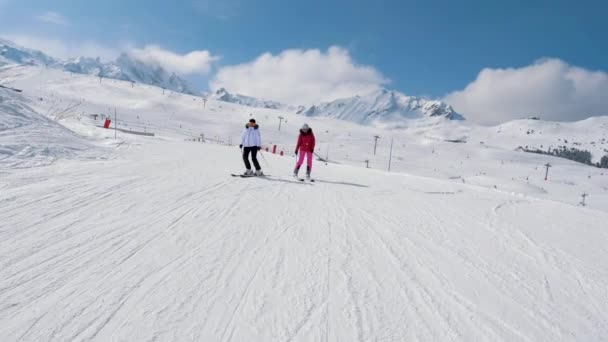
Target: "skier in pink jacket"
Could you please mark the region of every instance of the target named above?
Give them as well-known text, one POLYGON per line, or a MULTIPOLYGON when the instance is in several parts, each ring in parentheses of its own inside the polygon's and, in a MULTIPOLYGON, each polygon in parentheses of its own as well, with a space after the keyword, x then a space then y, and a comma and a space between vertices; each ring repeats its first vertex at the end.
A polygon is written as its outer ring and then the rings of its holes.
POLYGON ((299 153, 298 159, 294 171, 294 177, 298 177, 298 173, 300 168, 304 161, 304 157, 308 158, 307 159, 306 179, 310 179, 310 175, 311 173, 313 156, 315 145, 315 137, 313 132, 311 128, 305 123, 300 130, 295 151, 296 156, 299 153))

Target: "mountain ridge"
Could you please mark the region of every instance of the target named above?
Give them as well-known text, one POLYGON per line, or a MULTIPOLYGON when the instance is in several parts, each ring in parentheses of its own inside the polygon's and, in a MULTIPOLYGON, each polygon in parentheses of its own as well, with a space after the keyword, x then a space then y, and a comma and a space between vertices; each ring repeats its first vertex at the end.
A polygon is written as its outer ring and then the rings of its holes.
POLYGON ((259 99, 245 95, 230 93, 226 88, 220 88, 208 97, 212 99, 257 108, 265 108, 283 110, 306 116, 317 117, 330 117, 349 121, 361 124, 388 123, 402 124, 407 120, 429 118, 442 118, 448 120, 466 120, 463 116, 455 111, 452 107, 444 102, 417 96, 409 96, 396 91, 381 89, 363 96, 359 95, 347 98, 338 99, 309 106, 305 106, 293 104, 285 104, 275 101, 259 99))
POLYGON ((104 62, 98 57, 94 58, 81 56, 64 61, 50 56, 41 51, 22 47, 7 40, 0 38, 0 66, 14 63, 29 65, 37 65, 59 69, 70 72, 126 81, 151 85, 186 94, 199 95, 199 91, 175 73, 170 72, 158 64, 144 62, 127 53, 121 53, 114 61, 104 62))
POLYGON ((417 96, 409 96, 396 91, 381 89, 364 96, 357 96, 335 100, 308 107, 301 108, 298 113, 309 116, 326 116, 364 124, 371 123, 401 122, 406 120, 437 117, 449 120, 465 120, 462 115, 454 111, 450 105, 438 100, 433 100, 417 96))

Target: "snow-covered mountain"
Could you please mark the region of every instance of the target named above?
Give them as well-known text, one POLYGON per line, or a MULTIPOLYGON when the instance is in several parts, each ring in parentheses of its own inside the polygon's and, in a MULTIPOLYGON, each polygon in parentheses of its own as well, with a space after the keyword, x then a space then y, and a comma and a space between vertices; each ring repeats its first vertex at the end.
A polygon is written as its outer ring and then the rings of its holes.
POLYGON ((382 89, 365 96, 357 96, 333 101, 300 109, 297 113, 309 116, 325 116, 364 124, 375 123, 398 123, 408 119, 414 119, 436 117, 442 117, 451 120, 464 120, 463 116, 457 113, 448 105, 440 101, 427 99, 422 97, 412 96, 408 96, 398 92, 382 89))
POLYGON ((192 94, 197 94, 198 92, 184 80, 174 73, 170 73, 160 66, 143 62, 126 53, 122 53, 116 60, 108 63, 104 63, 98 58, 80 57, 69 61, 63 64, 64 70, 82 74, 87 74, 96 76, 158 86, 167 89, 183 93, 192 94))
POLYGON ((198 91, 185 80, 181 78, 174 73, 171 73, 159 65, 143 62, 126 53, 121 54, 115 61, 105 62, 101 61, 100 58, 80 57, 66 61, 62 61, 49 56, 40 51, 24 48, 5 40, 0 40, 0 65, 11 64, 29 64, 46 66, 80 74, 85 74, 151 85, 160 87, 178 92, 196 95, 198 91))
POLYGON ((278 109, 308 116, 321 117, 329 117, 364 124, 378 123, 399 125, 409 119, 432 118, 444 118, 450 120, 464 120, 463 116, 455 112, 452 107, 440 101, 414 96, 408 96, 398 92, 383 89, 365 96, 356 96, 311 106, 299 106, 283 104, 275 101, 263 100, 240 94, 233 94, 223 88, 221 88, 210 96, 211 99, 256 108, 278 109))
MULTIPOLYGON (((400 125, 409 119, 432 118, 443 118, 451 120, 463 120, 462 116, 454 111, 450 106, 440 101, 414 96, 408 96, 398 92, 383 89, 368 95, 352 97, 319 104, 308 107, 284 104, 276 101, 261 99, 239 94, 234 94, 222 88, 209 95, 210 99, 256 108, 274 109, 302 114, 308 116, 323 116, 350 121, 361 124, 378 124, 400 125)), ((0 40, 0 65, 9 63, 45 65, 71 72, 152 85, 179 92, 195 95, 199 92, 185 80, 157 65, 144 62, 126 53, 121 54, 115 61, 103 62, 98 58, 80 57, 67 61, 61 61, 48 56, 42 52, 23 48, 4 40, 0 40)))
POLYGON ((275 101, 265 100, 239 94, 233 94, 224 88, 220 88, 215 92, 211 94, 209 98, 214 100, 232 103, 250 107, 258 108, 279 109, 279 110, 292 109, 292 107, 275 101))
POLYGON ((49 66, 57 67, 61 65, 60 61, 45 54, 43 52, 18 46, 11 42, 0 38, 0 66, 13 63, 22 64, 49 66))

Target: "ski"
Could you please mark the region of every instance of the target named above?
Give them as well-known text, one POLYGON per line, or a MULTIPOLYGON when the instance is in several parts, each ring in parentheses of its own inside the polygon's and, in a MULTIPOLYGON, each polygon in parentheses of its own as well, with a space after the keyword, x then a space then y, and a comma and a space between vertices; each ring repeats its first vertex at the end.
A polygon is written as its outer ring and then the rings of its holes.
POLYGON ((255 177, 255 175, 251 175, 237 174, 231 174, 232 177, 237 177, 246 178, 255 177))
POLYGON ((236 174, 231 174, 232 177, 251 178, 249 177, 268 177, 271 176, 266 174, 262 175, 258 176, 259 175, 252 175, 236 174))

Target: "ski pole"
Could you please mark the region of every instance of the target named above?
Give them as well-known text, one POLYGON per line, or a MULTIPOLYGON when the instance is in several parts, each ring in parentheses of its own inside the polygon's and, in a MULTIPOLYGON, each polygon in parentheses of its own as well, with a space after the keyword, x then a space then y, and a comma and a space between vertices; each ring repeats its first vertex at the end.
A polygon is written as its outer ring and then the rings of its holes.
POLYGON ((327 164, 327 160, 323 158, 315 152, 313 152, 316 157, 317 155, 317 158, 321 161, 325 163, 326 166, 327 164))
POLYGON ((262 156, 262 158, 268 169, 270 169, 270 167, 263 153, 262 154, 262 150, 259 151, 261 156, 262 156))
POLYGON ((318 159, 322 161, 327 161, 315 152, 312 153, 316 156, 317 156, 318 159))

